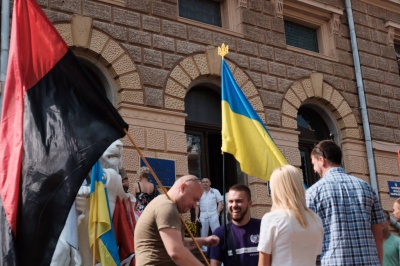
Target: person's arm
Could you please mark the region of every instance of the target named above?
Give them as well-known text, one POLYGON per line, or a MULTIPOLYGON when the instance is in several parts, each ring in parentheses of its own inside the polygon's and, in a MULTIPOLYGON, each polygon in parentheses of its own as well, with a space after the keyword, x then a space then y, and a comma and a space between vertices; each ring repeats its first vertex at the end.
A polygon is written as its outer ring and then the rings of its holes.
POLYGON ((371 230, 373 234, 375 241, 377 249, 379 260, 381 265, 382 265, 383 259, 383 242, 382 227, 382 223, 378 223, 380 224, 374 224, 371 226, 371 230))
MULTIPOLYGON (((195 239, 199 246, 203 246, 201 245, 213 247, 218 245, 220 240, 219 237, 218 237, 214 235, 211 235, 207 237, 196 237, 195 239)), ((187 248, 190 250, 195 248, 196 247, 192 238, 184 238, 185 243, 187 248)))
POLYGON ((218 214, 219 215, 220 215, 223 207, 222 201, 218 202, 217 208, 218 214))
POLYGON ((182 240, 182 236, 180 231, 176 229, 172 228, 164 228, 159 230, 161 238, 163 242, 165 248, 168 254, 175 263, 177 265, 185 265, 198 266, 202 265, 190 251, 184 247, 182 240))
POLYGON ((195 221, 196 223, 199 219, 199 215, 200 209, 198 205, 195 207, 195 221))
POLYGON ((271 254, 263 253, 264 252, 259 252, 259 259, 258 266, 270 266, 271 264, 271 254))
POLYGON ((219 266, 223 263, 222 262, 214 259, 211 259, 210 266, 219 266))

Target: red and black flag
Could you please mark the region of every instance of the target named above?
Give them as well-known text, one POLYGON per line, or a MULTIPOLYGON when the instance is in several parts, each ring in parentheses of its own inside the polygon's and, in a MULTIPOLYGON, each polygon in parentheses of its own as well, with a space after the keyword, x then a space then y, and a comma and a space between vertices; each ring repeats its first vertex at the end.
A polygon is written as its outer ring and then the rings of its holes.
POLYGON ((71 206, 84 179, 95 162, 112 142, 124 136, 124 128, 128 127, 94 80, 81 65, 38 5, 35 0, 15 0, 14 4, 8 69, 4 94, 0 134, 0 192, 1 196, 0 209, 0 238, 1 244, 0 265, 49 265, 56 245, 71 206))

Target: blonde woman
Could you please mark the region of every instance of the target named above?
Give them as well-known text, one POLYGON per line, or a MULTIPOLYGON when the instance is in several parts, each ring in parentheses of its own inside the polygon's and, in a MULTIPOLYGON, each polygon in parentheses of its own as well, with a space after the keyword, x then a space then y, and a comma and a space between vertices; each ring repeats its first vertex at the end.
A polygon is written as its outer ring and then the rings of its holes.
POLYGON ((157 189, 155 185, 152 183, 148 181, 150 171, 146 166, 142 167, 138 170, 139 180, 139 182, 135 183, 134 182, 133 191, 136 198, 135 213, 136 218, 138 219, 148 204, 153 199, 159 194, 157 189))
POLYGON ((305 195, 305 191, 302 180, 302 175, 300 169, 290 165, 285 165, 274 170, 271 176, 270 181, 272 200, 272 210, 262 218, 260 233, 260 238, 258 247, 259 255, 259 266, 268 266, 270 265, 283 266, 287 265, 306 266, 316 265, 316 257, 322 252, 323 230, 321 219, 306 206, 305 195))

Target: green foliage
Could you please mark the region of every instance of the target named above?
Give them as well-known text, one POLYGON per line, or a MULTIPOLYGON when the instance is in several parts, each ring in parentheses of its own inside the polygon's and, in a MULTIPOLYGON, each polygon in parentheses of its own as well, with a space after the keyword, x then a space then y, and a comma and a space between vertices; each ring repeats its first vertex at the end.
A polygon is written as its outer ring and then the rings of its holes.
MULTIPOLYGON (((197 236, 197 227, 195 223, 193 222, 186 222, 186 224, 193 235, 193 236, 197 236)), ((185 237, 190 237, 189 233, 187 231, 185 227, 185 237)))

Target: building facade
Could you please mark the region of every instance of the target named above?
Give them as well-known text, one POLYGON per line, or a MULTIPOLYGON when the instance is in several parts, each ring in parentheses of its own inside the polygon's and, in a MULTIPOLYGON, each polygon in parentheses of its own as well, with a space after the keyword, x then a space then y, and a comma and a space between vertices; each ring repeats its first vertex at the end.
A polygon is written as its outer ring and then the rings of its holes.
MULTIPOLYGON (((174 160, 177 177, 190 173, 210 178, 214 186, 221 190, 224 173, 226 186, 239 182, 248 184, 254 194, 252 215, 259 218, 270 209, 271 201, 265 181, 243 174, 232 156, 225 156, 225 172, 223 168, 221 151, 220 60, 216 49, 224 43, 230 46, 226 59, 238 84, 266 125, 279 148, 290 163, 303 169, 305 185, 312 185, 318 178, 313 172, 309 157, 313 145, 320 140, 330 138, 340 144, 344 153, 343 165, 348 172, 376 185, 384 209, 391 210, 393 199, 389 197, 387 181, 399 181, 397 152, 400 148, 400 80, 396 49, 400 39, 400 2, 395 0, 199 0, 36 0, 72 50, 97 79, 126 122, 130 125, 129 131, 136 144, 147 157, 174 160), (358 51, 351 40, 352 26, 348 19, 350 15, 353 19, 358 51), (359 59, 359 67, 354 57, 354 52, 359 59), (365 129, 364 121, 370 130, 370 134, 365 129), (368 143, 373 148, 368 153, 368 143)), ((129 139, 125 136, 123 163, 132 184, 137 178, 136 172, 139 167, 139 154, 129 139)))

